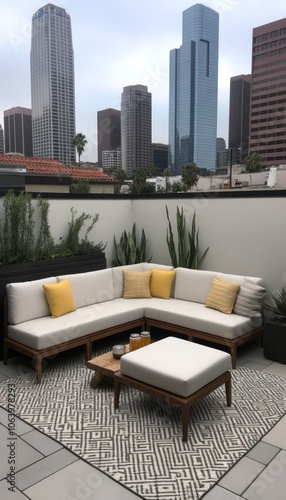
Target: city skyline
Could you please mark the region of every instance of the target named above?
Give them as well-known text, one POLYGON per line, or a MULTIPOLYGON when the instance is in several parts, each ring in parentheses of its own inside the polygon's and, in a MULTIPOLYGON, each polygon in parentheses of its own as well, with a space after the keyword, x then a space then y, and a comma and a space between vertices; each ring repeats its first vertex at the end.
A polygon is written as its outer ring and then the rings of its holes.
MULTIPOLYGON (((147 86, 152 95, 152 142, 161 143, 168 143, 169 51, 175 47, 180 47, 182 27, 182 12, 196 3, 205 3, 182 0, 174 4, 165 0, 157 0, 155 4, 148 0, 141 6, 127 0, 118 3, 113 0, 107 0, 102 4, 98 5, 86 0, 83 6, 74 0, 64 0, 52 3, 65 9, 71 15, 75 61, 76 131, 85 134, 88 140, 82 161, 97 161, 97 111, 107 108, 120 109, 121 94, 124 86, 142 84, 147 86)), ((223 137, 228 143, 228 120, 230 77, 251 72, 252 31, 255 27, 272 22, 285 17, 284 1, 276 0, 274 9, 268 2, 256 0, 209 0, 206 5, 220 13, 218 119, 217 137, 223 137)), ((1 10, 0 54, 2 68, 5 68, 4 76, 1 80, 0 105, 0 123, 3 127, 3 110, 16 106, 31 107, 30 74, 30 57, 32 17, 36 10, 47 3, 38 0, 14 1, 1 10)))

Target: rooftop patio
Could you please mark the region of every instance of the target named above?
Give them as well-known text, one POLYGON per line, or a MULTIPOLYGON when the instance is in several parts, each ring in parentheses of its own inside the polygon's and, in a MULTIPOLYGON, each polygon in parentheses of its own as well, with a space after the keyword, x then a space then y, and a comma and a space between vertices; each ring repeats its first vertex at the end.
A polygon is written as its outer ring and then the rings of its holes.
MULTIPOLYGON (((70 220, 70 208, 74 207, 80 213, 99 213, 100 217, 90 237, 90 240, 107 242, 106 252, 107 266, 110 267, 114 252, 113 237, 120 238, 122 231, 131 229, 135 221, 139 236, 143 227, 148 238, 147 257, 163 264, 170 264, 166 236, 167 221, 165 206, 167 204, 174 232, 176 228, 176 206, 183 207, 186 218, 186 226, 190 228, 194 211, 196 211, 200 248, 211 247, 200 268, 229 273, 263 277, 267 291, 273 291, 286 282, 285 250, 286 244, 284 216, 286 205, 286 192, 282 190, 266 190, 250 191, 232 190, 223 192, 193 193, 179 195, 115 196, 63 197, 52 196, 50 200, 50 221, 52 232, 59 239, 62 235, 63 219, 70 220)), ((243 499, 256 500, 260 490, 260 500, 282 500, 286 488, 285 477, 285 436, 286 422, 285 417, 257 444, 255 448, 234 467, 204 498, 208 500, 238 500, 243 499), (245 494, 250 484, 250 475, 254 486, 252 492, 245 494), (283 468, 282 474, 270 473, 276 471, 278 465, 283 468), (261 483, 266 488, 261 492, 261 483)), ((55 443, 19 420, 19 439, 32 443, 29 439, 35 435, 36 445, 30 444, 27 457, 37 449, 47 458, 55 453, 56 463, 51 471, 45 460, 29 460, 21 472, 22 482, 16 497, 34 500, 52 498, 60 500, 64 498, 77 498, 78 483, 72 487, 75 471, 78 480, 85 485, 88 476, 93 470, 90 465, 62 448, 54 449, 55 443), (56 455, 61 451, 62 457, 56 455)), ((286 378, 286 366, 265 359, 261 345, 256 343, 240 348, 237 365, 286 378)), ((96 491, 96 498, 129 499, 138 497, 103 475, 100 488, 96 491)), ((21 359, 17 358, 6 366, 0 361, 0 382, 17 375, 21 359)), ((5 436, 7 424, 7 413, 0 409, 0 429, 5 436)), ((8 492, 5 474, 1 473, 0 484, 1 497, 8 492)))

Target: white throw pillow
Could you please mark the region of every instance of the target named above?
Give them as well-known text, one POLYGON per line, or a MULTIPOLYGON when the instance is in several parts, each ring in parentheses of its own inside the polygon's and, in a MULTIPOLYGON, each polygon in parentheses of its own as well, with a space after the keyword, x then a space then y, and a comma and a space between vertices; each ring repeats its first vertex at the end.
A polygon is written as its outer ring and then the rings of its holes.
POLYGON ((233 311, 234 313, 239 315, 244 316, 251 318, 261 318, 261 310, 266 291, 262 286, 258 285, 249 279, 244 278, 241 284, 239 292, 237 296, 233 311))

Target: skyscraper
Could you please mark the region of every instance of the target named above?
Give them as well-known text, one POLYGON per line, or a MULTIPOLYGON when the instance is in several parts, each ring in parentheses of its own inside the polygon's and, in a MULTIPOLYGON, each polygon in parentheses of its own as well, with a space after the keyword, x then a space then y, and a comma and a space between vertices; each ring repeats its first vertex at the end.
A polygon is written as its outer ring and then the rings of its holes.
POLYGON ((0 154, 3 154, 4 152, 4 133, 1 123, 0 125, 0 154))
POLYGON ((217 100, 218 88, 218 52, 219 14, 210 8, 200 4, 196 4, 183 12, 183 21, 182 44, 179 49, 173 49, 170 53, 169 112, 169 164, 174 174, 179 174, 184 166, 189 163, 195 163, 199 167, 214 170, 216 163, 217 100))
POLYGON ((98 111, 97 116, 97 124, 98 146, 98 166, 101 167, 103 166, 102 161, 102 153, 108 151, 118 150, 121 146, 121 112, 118 110, 109 108, 104 110, 98 111))
POLYGON ((132 85, 123 88, 123 92, 121 98, 121 139, 122 161, 122 167, 128 174, 132 174, 136 168, 149 168, 152 164, 151 141, 152 131, 151 114, 152 110, 151 99, 151 93, 148 92, 147 86, 141 85, 132 85))
POLYGON ((32 139, 32 116, 31 109, 22 107, 15 107, 4 111, 4 121, 5 143, 5 153, 20 153, 28 157, 33 156, 32 139))
POLYGON ((75 162, 75 148, 72 143, 75 137, 75 112, 74 79, 74 60, 72 40, 71 22, 69 14, 64 9, 48 3, 34 14, 32 20, 31 71, 32 119, 33 143, 33 150, 34 156, 48 158, 57 159, 69 166, 75 162))
POLYGON ((253 29, 252 58, 251 114, 250 135, 250 154, 257 153, 262 159, 262 166, 273 166, 282 164, 286 164, 286 76, 285 68, 286 60, 286 18, 279 20, 253 29))
POLYGON ((229 147, 232 151, 232 159, 234 163, 243 163, 243 160, 248 156, 249 142, 249 131, 250 109, 251 76, 251 75, 242 75, 231 77, 230 82, 230 97, 229 120, 229 147))

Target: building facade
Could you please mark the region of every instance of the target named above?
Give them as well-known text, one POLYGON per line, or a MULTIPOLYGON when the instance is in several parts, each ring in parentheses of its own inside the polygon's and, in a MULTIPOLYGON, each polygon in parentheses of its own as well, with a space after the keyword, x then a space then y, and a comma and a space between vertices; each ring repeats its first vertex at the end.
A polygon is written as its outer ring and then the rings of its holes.
POLYGON ((179 49, 173 49, 170 53, 169 98, 169 164, 174 174, 180 174, 183 167, 189 163, 195 163, 198 167, 215 170, 216 160, 217 105, 218 89, 218 47, 219 25, 219 14, 210 8, 200 4, 196 4, 183 12, 183 29, 182 44, 179 49))
POLYGON ((253 29, 252 56, 251 112, 250 133, 250 154, 257 153, 262 159, 261 165, 264 167, 282 165, 286 165, 286 73, 285 69, 286 63, 286 18, 279 20, 253 29))
POLYGON ((48 4, 41 8, 32 17, 31 67, 32 126, 34 156, 59 160, 67 165, 75 164, 75 148, 72 144, 76 134, 75 127, 75 100, 74 77, 74 59, 70 16, 64 9, 51 4, 48 4))
POLYGON ((22 107, 14 107, 8 110, 4 110, 4 124, 5 146, 5 153, 19 153, 28 157, 33 157, 32 136, 32 114, 31 109, 22 107))
POLYGON ((102 151, 102 168, 105 169, 120 170, 121 168, 121 148, 116 149, 118 150, 110 150, 102 151))
POLYGON ((132 174, 136 168, 149 168, 152 164, 151 139, 152 135, 152 112, 151 93, 148 92, 147 86, 141 85, 132 85, 123 88, 121 99, 121 145, 122 167, 128 175, 132 174))
POLYGON ((4 154, 4 131, 1 124, 0 125, 0 154, 4 154))
POLYGON ((104 110, 98 111, 97 116, 97 124, 98 146, 98 166, 101 168, 105 168, 103 164, 103 152, 115 150, 117 152, 118 148, 121 148, 121 114, 120 110, 110 108, 104 110))
POLYGON ((248 155, 249 151, 249 132, 250 110, 251 78, 251 74, 246 75, 242 75, 231 77, 230 82, 230 96, 229 119, 229 147, 232 151, 233 158, 233 162, 241 164, 248 155))
POLYGON ((152 143, 152 164, 157 170, 157 175, 163 175, 164 170, 169 167, 168 166, 168 145, 166 144, 156 143, 152 143))

